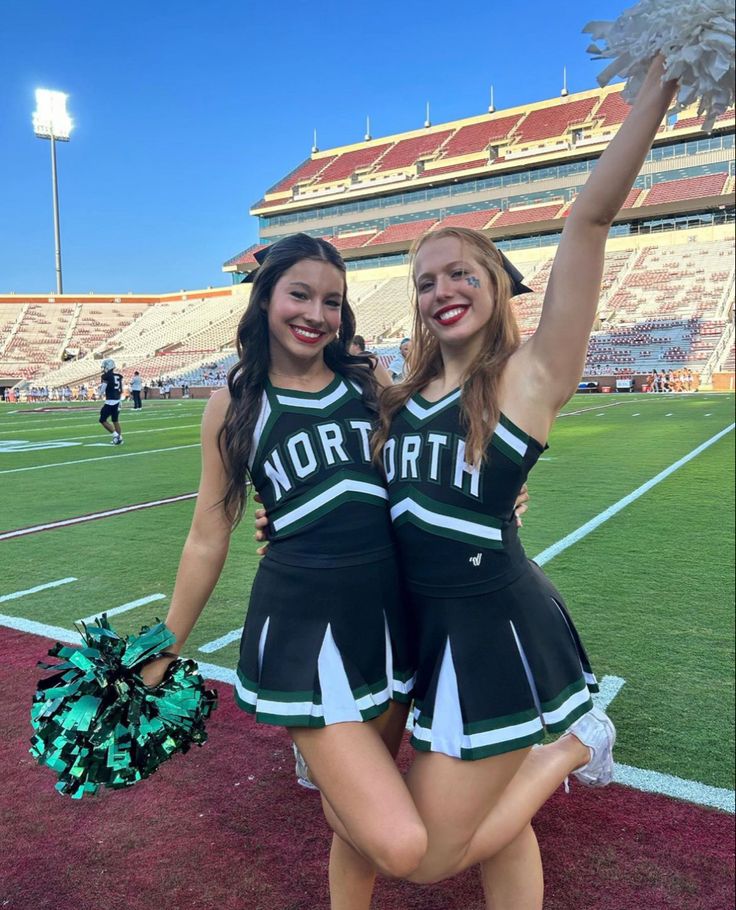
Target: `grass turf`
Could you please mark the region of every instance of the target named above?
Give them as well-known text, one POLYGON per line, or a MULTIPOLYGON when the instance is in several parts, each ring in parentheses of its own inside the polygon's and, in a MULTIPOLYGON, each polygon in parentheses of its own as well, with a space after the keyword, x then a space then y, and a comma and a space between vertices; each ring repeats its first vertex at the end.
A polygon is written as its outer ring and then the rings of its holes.
MULTIPOLYGON (((733 434, 728 435, 544 567, 563 593, 581 631, 597 673, 623 676, 627 681, 611 712, 621 731, 618 758, 627 763, 723 787, 733 787, 733 434)), ((198 428, 203 402, 150 402, 140 415, 122 411, 125 446, 114 449, 96 422, 97 409, 36 411, 33 405, 0 408, 0 482, 2 486, 2 530, 9 530, 195 491, 199 476, 198 428), (44 445, 68 443, 65 447, 18 451, 8 440, 44 445)), ((555 426, 548 451, 529 479, 533 500, 522 534, 531 557, 565 536, 733 422, 733 395, 679 396, 576 396, 555 426)), ((78 581, 0 604, 0 612, 66 628, 75 620, 158 592, 170 596, 181 549, 193 510, 193 500, 2 541, 4 576, 0 596, 71 575, 78 581)), ((242 625, 249 587, 257 565, 249 515, 233 537, 230 555, 221 579, 186 648, 190 654, 230 668, 237 658, 237 641, 209 655, 198 654, 196 648, 242 625)), ((125 633, 166 612, 165 600, 117 615, 114 625, 125 633)))

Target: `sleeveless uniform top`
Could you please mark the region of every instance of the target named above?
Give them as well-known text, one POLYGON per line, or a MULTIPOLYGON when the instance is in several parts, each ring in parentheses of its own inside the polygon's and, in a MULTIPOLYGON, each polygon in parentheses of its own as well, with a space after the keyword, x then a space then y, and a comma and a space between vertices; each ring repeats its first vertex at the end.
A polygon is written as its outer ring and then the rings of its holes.
POLYGON ((380 474, 371 462, 369 439, 372 428, 372 417, 362 400, 360 388, 337 373, 332 382, 320 392, 307 392, 276 388, 268 381, 263 394, 260 416, 255 429, 250 467, 251 477, 269 517, 269 558, 295 566, 335 566, 356 565, 384 558, 392 553, 394 547, 388 510, 388 495, 380 474))
POLYGON ((513 513, 515 500, 529 472, 545 448, 501 414, 482 465, 472 467, 465 462, 465 435, 460 408, 461 388, 433 403, 415 394, 395 416, 382 454, 389 488, 391 514, 407 587, 417 593, 456 596, 482 594, 502 588, 520 576, 528 566, 513 513))

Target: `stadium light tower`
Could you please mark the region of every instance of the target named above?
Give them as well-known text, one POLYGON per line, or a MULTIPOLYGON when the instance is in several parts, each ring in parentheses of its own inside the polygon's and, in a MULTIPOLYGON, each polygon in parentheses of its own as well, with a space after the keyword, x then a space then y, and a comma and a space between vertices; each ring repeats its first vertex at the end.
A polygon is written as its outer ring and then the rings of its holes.
POLYGON ((55 247, 55 261, 57 294, 61 295, 63 291, 60 238, 59 209, 55 141, 69 141, 73 123, 66 109, 67 94, 45 89, 37 89, 35 93, 36 99, 36 110, 33 114, 33 125, 35 134, 38 138, 51 139, 51 157, 55 247))

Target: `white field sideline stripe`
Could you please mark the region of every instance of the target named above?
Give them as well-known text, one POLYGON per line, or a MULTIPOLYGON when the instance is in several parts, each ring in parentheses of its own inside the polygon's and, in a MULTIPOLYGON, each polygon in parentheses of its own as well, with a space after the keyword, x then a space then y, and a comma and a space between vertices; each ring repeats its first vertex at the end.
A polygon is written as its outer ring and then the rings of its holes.
MULTIPOLYGON (((15 419, 11 423, 3 424, 3 430, 10 429, 19 433, 42 432, 54 431, 58 429, 73 429, 94 427, 98 421, 87 420, 83 423, 68 424, 68 419, 58 421, 52 426, 45 426, 39 425, 40 421, 33 420, 29 426, 20 426, 15 419)), ((170 416, 146 415, 135 420, 135 426, 145 425, 146 420, 156 424, 162 421, 181 419, 189 415, 179 412, 170 416)), ((98 417, 100 408, 92 410, 93 416, 98 417)), ((124 417, 127 411, 122 411, 124 417)))
MULTIPOLYGON (((639 769, 624 765, 615 765, 615 780, 632 788, 671 796, 701 805, 713 806, 734 814, 734 791, 715 787, 665 774, 639 769)), ((80 638, 78 634, 68 629, 52 626, 22 618, 0 614, 0 625, 9 628, 67 643, 80 644, 80 638)), ((236 673, 231 669, 203 662, 198 662, 199 670, 205 678, 225 683, 237 688, 238 683, 236 673)))
POLYGON ((701 805, 713 807, 732 814, 736 811, 736 795, 733 790, 711 786, 697 781, 683 779, 676 776, 616 763, 614 763, 614 781, 641 791, 661 794, 701 805))
POLYGON ((567 412, 559 413, 557 419, 569 416, 574 416, 595 410, 599 411, 603 409, 619 406, 628 403, 625 401, 617 401, 608 404, 600 405, 596 407, 589 407, 567 412))
POLYGON ((109 617, 123 613, 143 605, 153 602, 166 599, 164 594, 158 593, 152 595, 146 596, 111 609, 104 609, 75 621, 78 623, 84 623, 88 625, 104 613, 109 617))
POLYGON ((200 442, 196 443, 164 448, 134 452, 119 453, 91 458, 80 459, 63 462, 0 470, 0 475, 45 469, 83 463, 93 462, 115 458, 135 457, 145 455, 187 449, 195 447, 200 447, 200 442))
MULTIPOLYGON (((158 432, 170 432, 183 429, 196 428, 200 427, 202 423, 171 426, 162 427, 126 430, 123 433, 124 438, 130 435, 144 433, 148 434, 158 432)), ((100 432, 73 437, 61 437, 49 441, 53 442, 68 441, 73 441, 89 439, 100 439, 100 432)))
POLYGON ((62 520, 56 522, 28 527, 6 532, 0 533, 0 540, 15 538, 38 532, 87 522, 117 515, 195 498, 198 494, 194 492, 164 499, 146 502, 62 520))
POLYGON ((693 459, 730 432, 736 427, 736 423, 732 423, 700 445, 629 494, 559 541, 546 549, 533 558, 538 565, 543 565, 586 536, 656 485, 693 459))
MULTIPOLYGON (((3 431, 24 432, 50 432, 67 429, 95 426, 98 421, 101 403, 95 409, 89 409, 89 417, 83 422, 71 422, 76 418, 85 416, 78 413, 73 417, 69 417, 62 419, 55 419, 51 422, 47 422, 40 418, 34 418, 21 422, 21 417, 10 418, 2 423, 3 431)), ((147 423, 157 423, 161 421, 177 420, 198 415, 179 411, 170 415, 150 414, 135 418, 135 425, 143 425, 147 423)), ((132 414, 132 409, 124 408, 120 413, 123 418, 127 419, 128 410, 132 414)))
POLYGON ((27 589, 0 596, 0 603, 16 599, 44 590, 57 587, 69 583, 76 581, 77 577, 68 577, 40 585, 27 589))

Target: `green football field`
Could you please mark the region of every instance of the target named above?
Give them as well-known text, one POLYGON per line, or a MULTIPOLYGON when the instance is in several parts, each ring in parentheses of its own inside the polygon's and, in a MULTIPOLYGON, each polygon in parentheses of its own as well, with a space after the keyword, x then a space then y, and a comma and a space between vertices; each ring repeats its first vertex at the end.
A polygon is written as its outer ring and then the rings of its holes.
MULTIPOLYGON (((734 598, 734 396, 703 393, 690 395, 619 395, 575 396, 554 428, 549 449, 529 480, 532 502, 522 533, 529 556, 537 556, 567 600, 599 677, 617 677, 619 690, 609 709, 619 729, 618 761, 625 766, 727 790, 733 789, 734 738, 733 685, 734 598)), ((121 411, 125 446, 113 448, 97 423, 98 408, 91 405, 0 405, 0 624, 23 626, 38 634, 45 626, 69 628, 78 619, 121 608, 111 622, 124 633, 164 616, 194 505, 191 498, 53 527, 54 523, 194 493, 199 475, 198 428, 204 402, 147 402, 142 412, 121 411)), ((187 653, 201 661, 232 670, 250 586, 257 564, 251 521, 248 517, 235 533, 224 573, 188 644, 187 653)))

